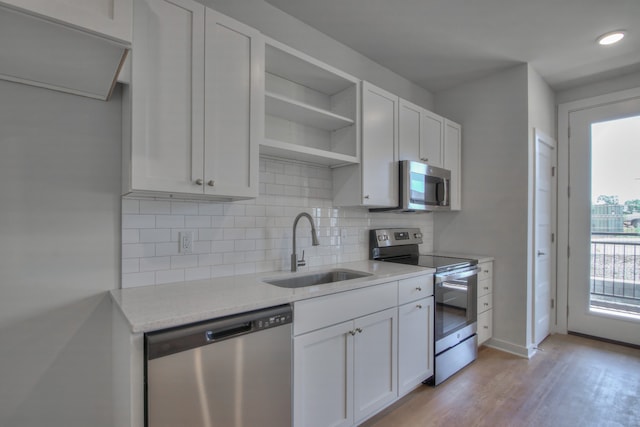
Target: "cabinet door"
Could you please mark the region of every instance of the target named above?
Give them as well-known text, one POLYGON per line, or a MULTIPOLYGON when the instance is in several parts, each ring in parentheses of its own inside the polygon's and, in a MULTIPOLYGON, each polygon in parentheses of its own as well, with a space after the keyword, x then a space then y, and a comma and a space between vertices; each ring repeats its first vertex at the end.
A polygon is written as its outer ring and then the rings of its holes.
POLYGON ((398 335, 398 388, 400 396, 404 395, 433 375, 434 371, 434 344, 433 339, 434 323, 434 297, 429 297, 398 307, 398 335))
POLYGON ((360 421, 386 406, 397 398, 397 309, 394 308, 356 319, 354 323, 356 332, 355 339, 354 362, 355 384, 354 399, 355 409, 354 416, 356 421, 360 421))
POLYGON ((425 162, 433 166, 439 167, 443 167, 444 161, 443 143, 444 139, 444 118, 434 113, 424 109, 421 118, 421 131, 420 158, 425 162))
POLYGON ((421 116, 424 109, 401 98, 399 104, 399 160, 408 160, 417 161, 421 160, 420 156, 421 130, 421 116))
POLYGON ((35 14, 106 36, 121 41, 131 43, 132 37, 132 0, 94 0, 90 1, 84 0, 2 0, 0 4, 7 4, 35 14))
POLYGON ((369 206, 392 207, 398 205, 398 175, 397 154, 398 108, 399 98, 392 94, 363 81, 362 136, 362 205, 369 206))
POLYGON ((294 338, 294 363, 293 384, 294 390, 293 409, 294 427, 326 427, 351 426, 354 420, 353 415, 353 345, 354 337, 351 333, 354 329, 352 320, 337 325, 299 336, 294 338))
POLYGON ((450 195, 451 205, 451 210, 461 210, 461 126, 458 124, 449 120, 445 120, 444 168, 451 171, 450 195))
POLYGON ((478 345, 482 344, 491 338, 492 334, 492 310, 488 310, 478 315, 478 333, 478 345))
POLYGON ((204 161, 205 194, 240 197, 258 197, 258 141, 263 132, 264 112, 264 43, 258 31, 207 8, 206 14, 205 65, 205 138, 204 153, 194 150, 193 155, 193 162, 204 161))
POLYGON ((131 186, 133 190, 191 193, 202 194, 202 162, 192 164, 192 150, 201 150, 204 142, 204 6, 191 0, 140 0, 135 2, 134 48, 136 53, 132 60, 132 97, 131 186))

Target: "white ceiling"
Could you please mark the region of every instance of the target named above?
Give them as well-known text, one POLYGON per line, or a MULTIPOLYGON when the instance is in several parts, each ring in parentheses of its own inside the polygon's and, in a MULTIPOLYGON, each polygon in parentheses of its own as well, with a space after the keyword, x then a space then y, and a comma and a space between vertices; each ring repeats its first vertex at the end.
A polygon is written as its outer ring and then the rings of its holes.
POLYGON ((265 0, 269 3, 432 92, 437 92, 484 76, 513 65, 528 62, 556 91, 640 70, 640 0, 265 0), (627 29, 627 36, 619 45, 602 47, 594 42, 600 34, 617 29, 627 29))

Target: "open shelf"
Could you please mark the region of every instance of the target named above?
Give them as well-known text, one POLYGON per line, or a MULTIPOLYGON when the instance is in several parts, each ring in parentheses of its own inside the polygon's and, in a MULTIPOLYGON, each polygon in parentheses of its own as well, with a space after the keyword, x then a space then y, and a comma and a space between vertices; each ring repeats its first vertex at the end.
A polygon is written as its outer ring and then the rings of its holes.
POLYGON ((266 114, 325 130, 332 131, 354 124, 354 120, 336 114, 326 110, 321 109, 275 93, 267 92, 265 101, 266 114))
POLYGON ((358 157, 343 154, 285 142, 271 139, 264 139, 260 146, 260 154, 281 158, 290 159, 298 161, 323 165, 333 167, 359 163, 358 157))

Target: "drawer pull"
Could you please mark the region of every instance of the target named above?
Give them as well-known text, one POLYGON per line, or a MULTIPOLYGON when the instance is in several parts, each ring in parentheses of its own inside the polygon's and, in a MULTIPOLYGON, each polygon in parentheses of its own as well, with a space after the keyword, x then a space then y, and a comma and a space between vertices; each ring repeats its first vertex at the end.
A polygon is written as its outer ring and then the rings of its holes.
POLYGON ((489 304, 485 302, 484 305, 485 307, 489 306, 489 304))
POLYGON ((419 292, 423 291, 422 290, 422 288, 420 287, 416 287, 416 290, 419 292))
POLYGON ((419 304, 417 305, 416 306, 417 309, 421 309, 424 307, 420 304, 419 304))
POLYGON ((490 328, 486 325, 482 327, 485 329, 486 329, 490 328))
POLYGON ((358 333, 362 333, 363 331, 363 329, 361 328, 356 328, 356 332, 358 333))
POLYGON ((488 274, 489 272, 489 270, 483 270, 485 271, 483 272, 488 274))
POLYGON ((489 287, 483 287, 484 290, 489 290, 489 287))
POLYGON ((355 330, 351 330, 350 332, 349 330, 349 334, 353 336, 357 333, 356 332, 355 330))

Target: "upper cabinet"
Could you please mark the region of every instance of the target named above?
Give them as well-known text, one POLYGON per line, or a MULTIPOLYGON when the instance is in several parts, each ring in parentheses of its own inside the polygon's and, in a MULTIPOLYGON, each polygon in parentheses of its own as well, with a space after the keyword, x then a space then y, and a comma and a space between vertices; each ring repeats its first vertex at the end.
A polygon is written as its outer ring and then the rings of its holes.
POLYGON ((451 210, 461 210, 461 150, 462 132, 459 124, 445 118, 444 159, 444 168, 451 170, 450 194, 451 210))
POLYGON ((338 206, 364 206, 373 208, 398 206, 398 132, 399 100, 397 96, 367 82, 362 82, 362 124, 361 147, 361 164, 333 169, 334 184, 334 204, 338 206))
POLYGON ((1 0, 0 8, 0 78, 17 82, 104 100, 110 97, 119 72, 126 57, 131 40, 132 0, 1 0))
POLYGON ((261 154, 331 166, 359 163, 359 128, 358 124, 359 112, 359 103, 358 80, 351 76, 274 40, 266 39, 265 55, 265 133, 260 149, 261 154))
POLYGON ((131 112, 125 111, 124 116, 132 132, 125 132, 125 176, 123 192, 161 196, 230 200, 256 197, 258 193, 258 142, 263 132, 264 107, 263 86, 263 43, 257 31, 191 0, 140 0, 135 2, 134 21, 134 55, 132 59, 131 112))
POLYGON ((2 0, 0 3, 34 15, 48 19, 121 42, 130 44, 132 39, 132 6, 133 0, 10 0, 2 0))
POLYGON ((399 150, 400 160, 406 160, 421 161, 437 167, 443 167, 444 149, 443 150, 444 138, 444 118, 432 112, 403 99, 400 99, 400 105, 399 118, 400 122, 399 137, 399 150))

